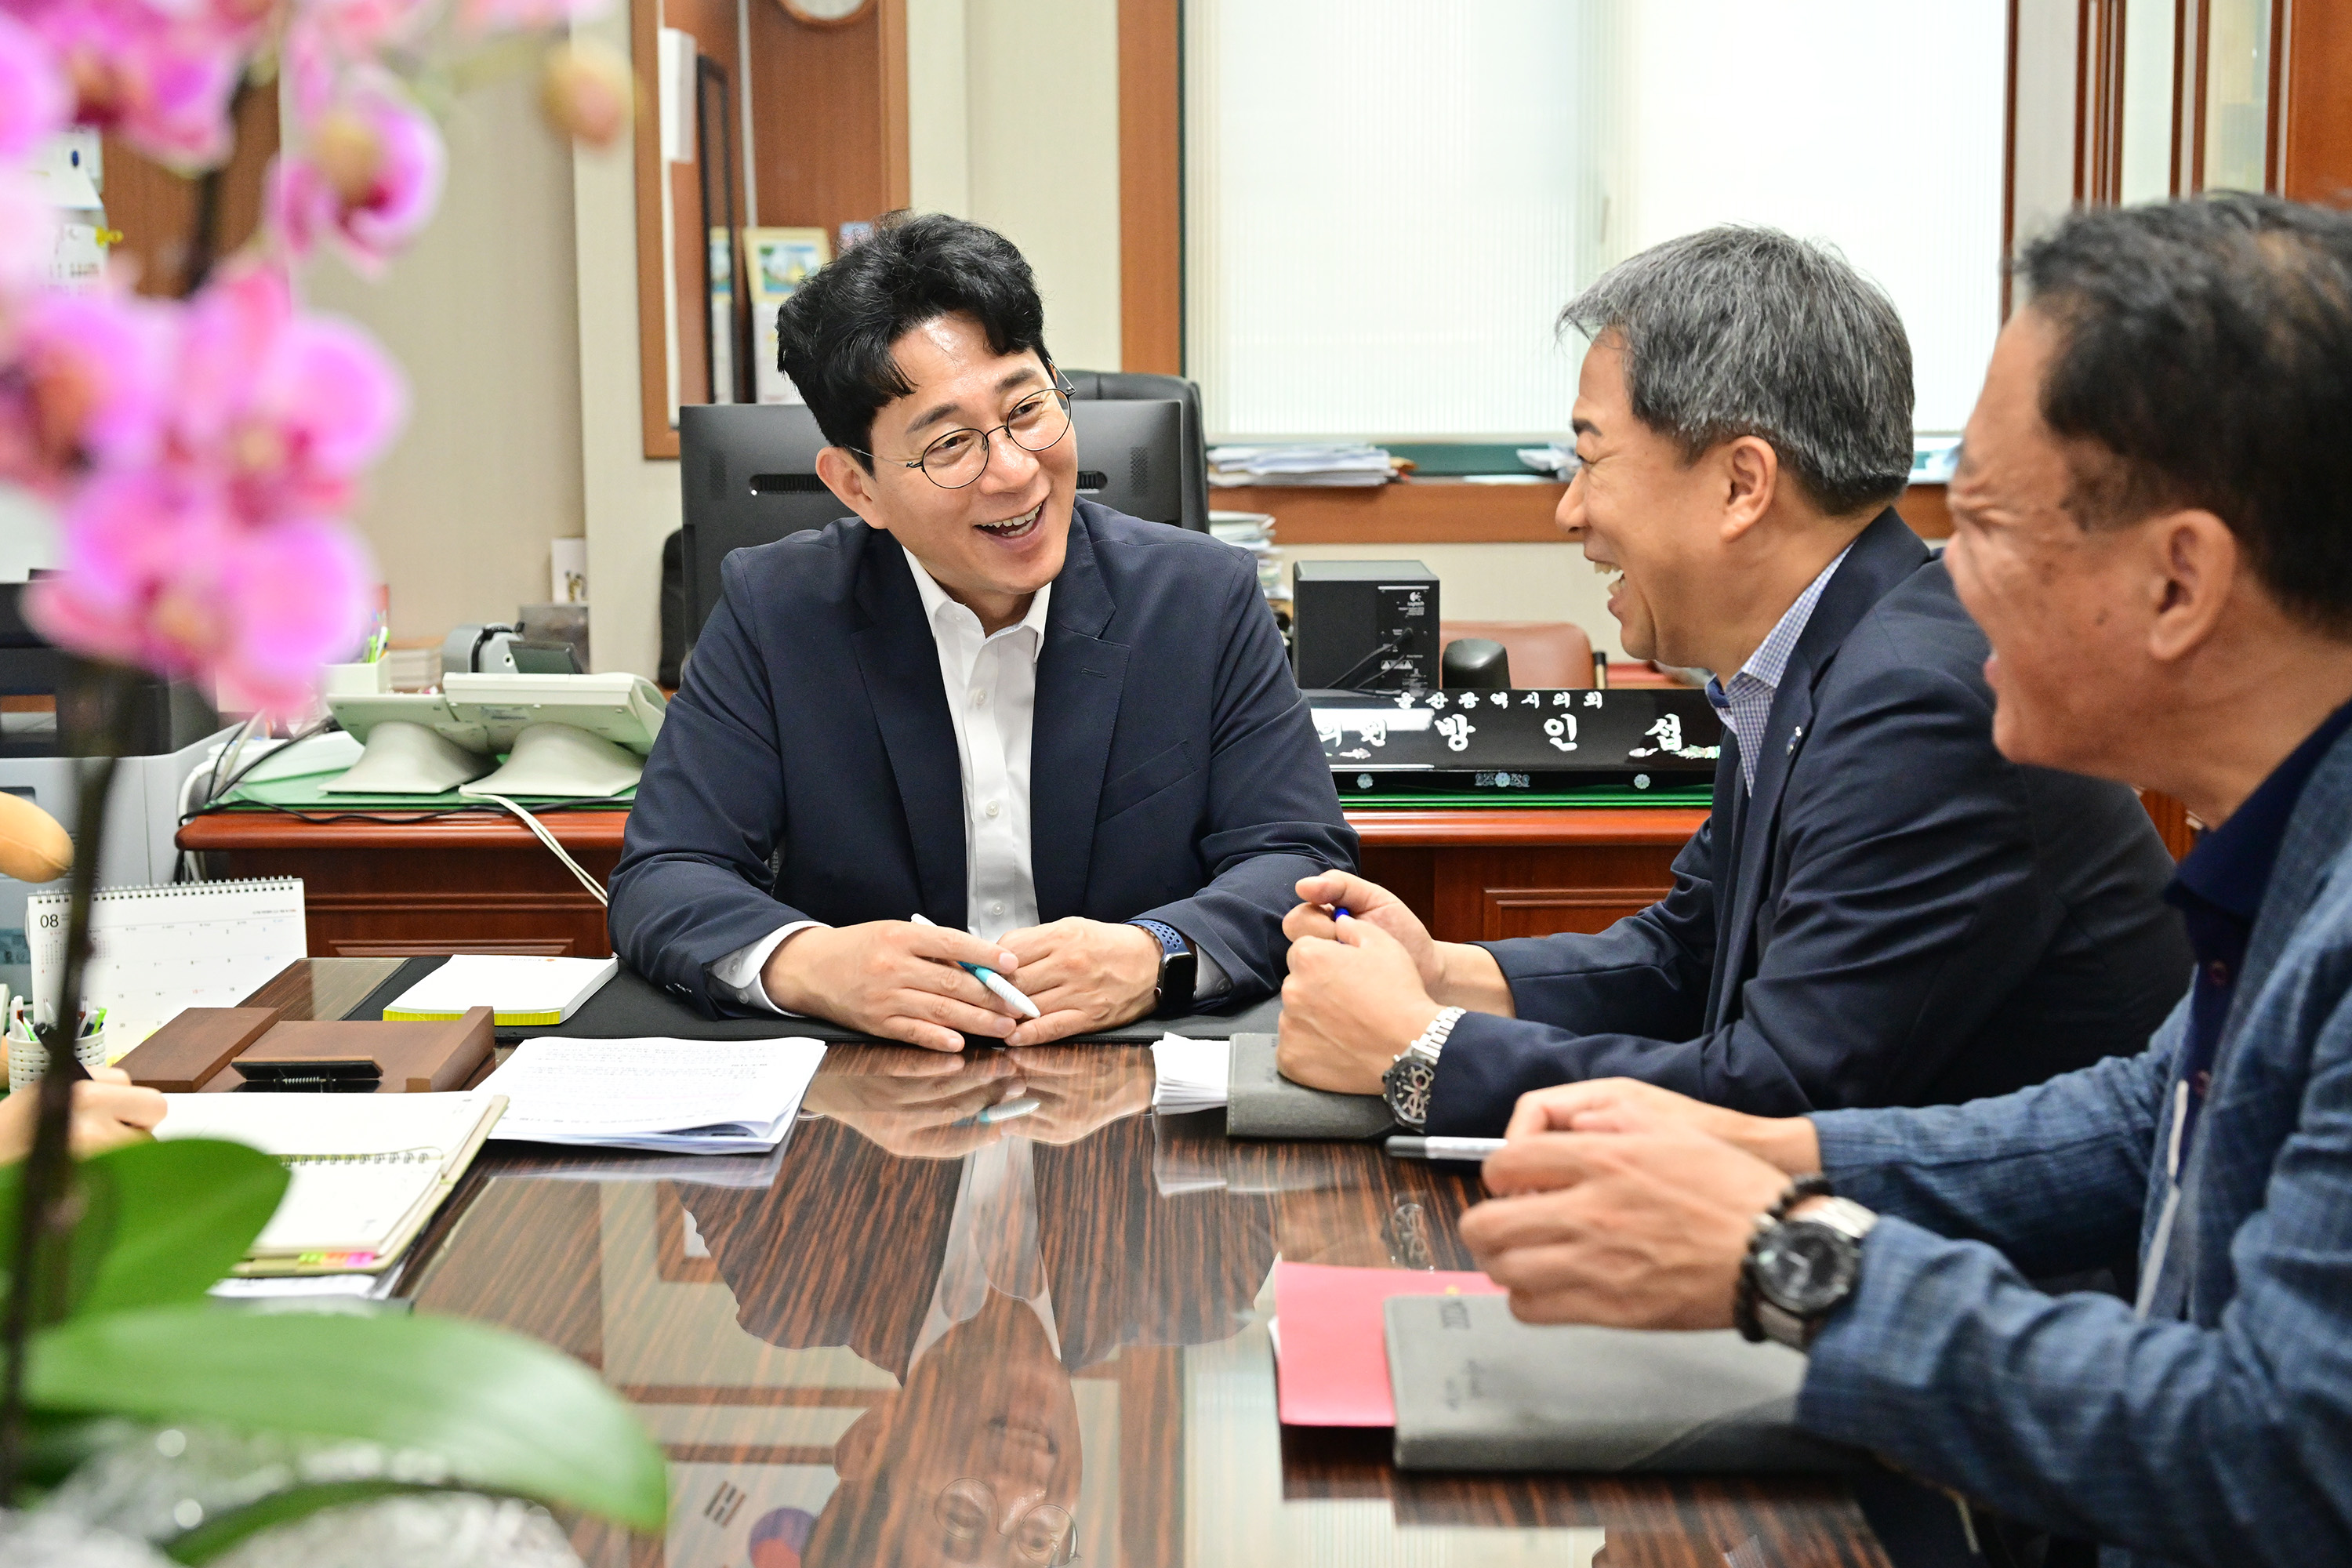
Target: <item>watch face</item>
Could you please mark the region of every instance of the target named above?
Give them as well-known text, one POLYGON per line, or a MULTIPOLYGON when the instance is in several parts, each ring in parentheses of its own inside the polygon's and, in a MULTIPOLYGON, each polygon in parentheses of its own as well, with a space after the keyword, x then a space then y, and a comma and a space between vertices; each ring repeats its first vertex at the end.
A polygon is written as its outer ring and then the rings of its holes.
POLYGON ((1828 1226, 1811 1221, 1784 1223, 1759 1247, 1756 1268, 1759 1287, 1773 1302, 1799 1317, 1815 1316, 1838 1304, 1852 1289, 1858 1268, 1858 1247, 1852 1238, 1828 1226))

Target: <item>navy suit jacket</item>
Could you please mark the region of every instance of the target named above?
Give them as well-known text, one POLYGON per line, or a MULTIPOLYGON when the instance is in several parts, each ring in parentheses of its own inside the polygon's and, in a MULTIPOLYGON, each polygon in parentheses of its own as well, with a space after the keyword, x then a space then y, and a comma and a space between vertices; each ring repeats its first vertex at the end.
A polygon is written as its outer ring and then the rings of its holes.
POLYGON ((1957 600, 1948 573, 1890 508, 1863 531, 1822 595, 1777 687, 1750 794, 1743 786, 1737 736, 1725 729, 1711 817, 1676 858, 1672 893, 1602 933, 1491 942, 1520 1017, 1467 1015, 1451 1034, 1432 1088, 1431 1132, 1498 1133, 1520 1093, 1560 1082, 1626 1075, 1755 1114, 1785 1115, 1822 1109, 1952 1102, 2008 1091, 2118 1053, 2137 1052, 2186 987, 2192 961, 2177 916, 2160 899, 2173 863, 2127 787, 2009 763, 1993 746, 1984 637, 1957 600))
MULTIPOLYGON (((727 557, 722 598, 706 624, 645 770, 610 888, 613 945, 634 968, 715 1014, 728 1004, 708 987, 708 966, 784 924, 805 919, 839 926, 922 913, 944 927, 967 927, 962 773, 933 637, 902 548, 889 534, 847 520, 727 557)), ((1298 878, 1355 864, 1357 837, 1344 823, 1322 751, 1248 555, 1208 536, 1138 520, 1077 500, 1039 653, 1032 748, 1032 862, 1041 920, 1157 918, 1179 929, 1231 979, 1228 1005, 1261 998, 1279 985, 1287 945, 1279 930, 1298 878)))

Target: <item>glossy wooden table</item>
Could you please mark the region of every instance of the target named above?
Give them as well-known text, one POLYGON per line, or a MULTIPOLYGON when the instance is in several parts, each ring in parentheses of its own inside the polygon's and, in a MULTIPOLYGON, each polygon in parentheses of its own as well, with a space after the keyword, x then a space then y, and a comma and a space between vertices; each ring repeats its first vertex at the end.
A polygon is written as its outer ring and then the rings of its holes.
MULTIPOLYGON (((416 821, 381 812, 344 820, 313 821, 273 812, 222 812, 196 818, 179 832, 180 847, 217 856, 216 877, 299 877, 304 882, 311 953, 350 957, 480 952, 604 956, 611 952, 603 910, 520 822, 497 812, 416 821)), ((1347 814, 1361 838, 1364 873, 1400 892, 1441 939, 1461 941, 1600 930, 1664 895, 1674 856, 1705 819, 1705 811, 1673 808, 1363 810, 1347 814)), ((547 812, 541 820, 586 870, 605 879, 618 859, 627 814, 617 811, 547 812)))
MULTIPOLYGON (((1265 1281, 1275 1258, 1388 1268, 1468 1268, 1454 1223, 1475 1186, 1453 1170, 1389 1160, 1365 1145, 1229 1143, 1218 1115, 1152 1116, 1150 1053, 1097 1047, 946 1058, 911 1050, 835 1047, 812 1089, 804 1120, 775 1162, 703 1160, 683 1179, 646 1156, 592 1156, 493 1144, 419 1245, 399 1289, 421 1309, 492 1321, 540 1338, 592 1365, 635 1405, 670 1458, 674 1510, 667 1542, 630 1541, 586 1521, 573 1539, 597 1568, 712 1568, 751 1562, 751 1531, 793 1509, 870 1527, 833 1561, 866 1564, 1024 1561, 1008 1552, 959 1557, 942 1553, 936 1496, 951 1483, 977 1479, 1066 1508, 1085 1568, 1558 1564, 1565 1568, 1870 1568, 1888 1562, 1843 1485, 1795 1479, 1404 1476, 1388 1463, 1385 1434, 1285 1430, 1276 1422, 1265 1281), (1016 1133, 1027 1140, 1039 1284, 1060 1353, 1029 1306, 1003 1294, 929 1345, 924 1335, 967 1157, 1016 1133), (986 1129, 948 1124, 1018 1091, 1043 1102, 1035 1116, 986 1129)), ((392 971, 387 960, 308 960, 252 999, 338 1016, 392 971)))

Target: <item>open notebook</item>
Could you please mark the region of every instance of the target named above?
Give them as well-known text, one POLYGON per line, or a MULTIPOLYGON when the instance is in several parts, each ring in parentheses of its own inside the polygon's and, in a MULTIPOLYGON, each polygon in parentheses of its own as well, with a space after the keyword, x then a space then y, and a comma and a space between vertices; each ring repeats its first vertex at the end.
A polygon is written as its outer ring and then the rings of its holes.
POLYGON ((236 1273, 248 1277, 377 1272, 396 1261, 444 1201, 507 1106, 504 1097, 477 1090, 464 1093, 352 1095, 235 1093, 170 1095, 157 1138, 211 1138, 241 1142, 279 1157, 293 1178, 279 1206, 236 1273))

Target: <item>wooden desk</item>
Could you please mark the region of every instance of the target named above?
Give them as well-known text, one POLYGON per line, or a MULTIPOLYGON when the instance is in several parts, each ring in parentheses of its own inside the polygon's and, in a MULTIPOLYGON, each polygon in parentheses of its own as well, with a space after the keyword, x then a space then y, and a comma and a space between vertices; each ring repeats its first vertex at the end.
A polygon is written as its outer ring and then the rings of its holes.
MULTIPOLYGON (((226 877, 299 877, 304 880, 310 953, 336 958, 480 952, 602 956, 611 952, 603 910, 520 823, 499 814, 404 823, 310 822, 269 811, 203 816, 180 831, 182 848, 223 856, 226 877)), ((1362 837, 1365 874, 1398 891, 1444 941, 1596 931, 1654 900, 1671 887, 1671 859, 1706 816, 1702 810, 1668 809, 1353 811, 1348 819, 1362 837)), ((549 812, 541 819, 572 856, 600 879, 608 878, 620 854, 625 812, 549 812)))
MULTIPOLYGON (((1889 1562, 1843 1484, 1785 1478, 1407 1477, 1389 1465, 1384 1434, 1285 1431, 1276 1423, 1271 1342, 1254 1299, 1275 1257, 1376 1267, 1469 1268, 1454 1222, 1477 1194, 1470 1178, 1353 1144, 1228 1144, 1215 1115, 1151 1118, 1149 1052, 1066 1047, 1021 1054, 1024 1082, 1049 1106, 1025 1126, 1052 1137, 1032 1145, 1042 1266, 1062 1352, 1056 1360, 1026 1310, 984 1311, 915 1364, 907 1394, 928 1430, 968 1436, 974 1456, 1012 1431, 1069 1456, 1081 1564, 1202 1568, 1297 1563, 1590 1563, 1719 1568, 1728 1554, 1784 1568, 1878 1568, 1889 1562)), ((420 1309, 499 1323, 573 1353, 630 1401, 669 1456, 676 1508, 667 1544, 636 1542, 584 1523, 573 1540, 593 1568, 673 1568, 721 1560, 711 1520, 750 1521, 778 1506, 821 1507, 843 1433, 899 1395, 940 1268, 961 1164, 913 1102, 938 1098, 940 1057, 910 1050, 836 1047, 808 1101, 829 1115, 797 1129, 769 1187, 730 1187, 632 1176, 646 1161, 491 1145, 420 1243, 400 1288, 420 1309)), ((289 970, 251 1001, 340 1011, 378 981, 390 963, 315 959, 289 970)), ((1011 1068, 1006 1053, 987 1051, 959 1063, 981 1090, 1011 1068)), ((857 1563, 916 1562, 915 1554, 866 1549, 857 1563)))

